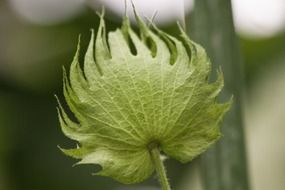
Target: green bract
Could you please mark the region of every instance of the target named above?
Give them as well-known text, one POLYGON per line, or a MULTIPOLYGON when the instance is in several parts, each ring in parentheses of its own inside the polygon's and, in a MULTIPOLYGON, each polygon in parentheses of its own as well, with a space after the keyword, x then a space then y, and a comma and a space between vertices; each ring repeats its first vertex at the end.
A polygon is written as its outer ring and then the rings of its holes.
POLYGON ((221 136, 218 125, 231 103, 220 104, 216 102, 216 98, 223 86, 223 78, 222 73, 218 71, 218 79, 213 83, 208 84, 208 78, 210 71, 210 62, 203 48, 189 39, 181 29, 181 40, 168 35, 154 26, 150 29, 137 15, 137 20, 140 31, 140 37, 134 32, 130 26, 128 18, 124 19, 122 28, 108 33, 107 41, 105 36, 106 32, 103 16, 101 16, 100 25, 95 39, 93 30, 91 40, 85 58, 83 71, 78 62, 79 48, 71 65, 69 79, 64 72, 64 95, 70 109, 78 120, 78 124, 71 120, 60 105, 59 108, 59 118, 63 133, 68 137, 79 142, 79 146, 73 149, 61 149, 65 154, 81 160, 77 164, 99 164, 103 169, 97 175, 108 176, 127 184, 140 182, 150 176, 155 171, 150 152, 151 147, 157 147, 168 156, 176 159, 184 163, 189 161, 204 151, 221 136))

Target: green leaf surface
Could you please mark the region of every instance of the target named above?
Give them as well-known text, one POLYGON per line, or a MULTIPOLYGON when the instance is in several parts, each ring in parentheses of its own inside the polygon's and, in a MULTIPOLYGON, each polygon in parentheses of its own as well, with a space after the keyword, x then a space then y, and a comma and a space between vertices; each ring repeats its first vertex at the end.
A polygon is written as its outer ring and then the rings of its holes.
POLYGON ((130 26, 128 18, 124 19, 122 27, 107 34, 102 14, 100 25, 96 37, 93 30, 90 43, 86 53, 83 70, 79 64, 79 47, 70 68, 69 77, 64 70, 64 96, 69 107, 79 122, 72 121, 59 103, 58 113, 61 127, 64 134, 71 139, 78 141, 79 145, 73 149, 61 149, 65 154, 81 160, 76 164, 98 164, 103 168, 96 175, 109 176, 123 183, 129 184, 141 182, 153 173, 154 167, 150 153, 153 144, 168 156, 176 159, 184 163, 190 161, 195 157, 203 152, 221 136, 218 124, 231 105, 231 101, 221 104, 216 102, 216 98, 223 86, 223 76, 219 70, 217 81, 208 84, 208 77, 211 69, 211 65, 204 49, 199 45, 191 41, 181 28, 181 38, 177 39, 165 33, 154 26, 150 29, 137 15, 137 20, 141 35, 136 34, 130 26))

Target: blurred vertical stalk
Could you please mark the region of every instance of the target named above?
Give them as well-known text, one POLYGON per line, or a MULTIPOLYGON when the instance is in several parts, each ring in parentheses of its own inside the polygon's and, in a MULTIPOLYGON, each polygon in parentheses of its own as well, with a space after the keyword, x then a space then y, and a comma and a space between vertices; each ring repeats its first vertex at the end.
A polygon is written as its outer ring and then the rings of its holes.
POLYGON ((249 190, 245 149, 244 140, 242 114, 241 114, 243 78, 241 58, 237 38, 234 29, 231 2, 230 0, 196 0, 193 12, 187 20, 187 25, 189 26, 190 36, 193 40, 203 45, 209 56, 213 65, 213 71, 215 71, 221 66, 224 73, 225 81, 225 87, 221 96, 221 100, 226 100, 233 94, 235 101, 230 112, 226 116, 222 128, 223 137, 219 143, 213 147, 201 157, 201 167, 202 179, 204 190, 249 190))

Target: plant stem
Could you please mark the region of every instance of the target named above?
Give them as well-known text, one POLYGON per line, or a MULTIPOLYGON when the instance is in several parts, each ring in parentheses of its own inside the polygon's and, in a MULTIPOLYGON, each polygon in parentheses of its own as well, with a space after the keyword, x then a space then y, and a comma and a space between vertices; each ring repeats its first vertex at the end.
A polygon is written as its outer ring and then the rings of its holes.
POLYGON ((191 24, 191 38, 204 46, 212 62, 213 71, 221 67, 224 72, 225 86, 223 91, 220 97, 222 102, 227 101, 230 96, 234 94, 234 103, 230 111, 225 117, 221 129, 224 136, 218 143, 201 156, 201 171, 204 188, 204 190, 250 190, 247 171, 246 154, 244 139, 242 111, 243 99, 242 93, 243 85, 243 77, 242 60, 239 47, 239 43, 236 35, 234 29, 231 2, 230 0, 195 0, 193 12, 189 17, 187 24, 191 24))
POLYGON ((150 150, 150 151, 154 166, 155 166, 156 170, 159 179, 160 185, 161 183, 162 190, 171 190, 167 177, 165 168, 163 164, 163 162, 160 157, 160 152, 158 148, 159 147, 155 147, 150 150))

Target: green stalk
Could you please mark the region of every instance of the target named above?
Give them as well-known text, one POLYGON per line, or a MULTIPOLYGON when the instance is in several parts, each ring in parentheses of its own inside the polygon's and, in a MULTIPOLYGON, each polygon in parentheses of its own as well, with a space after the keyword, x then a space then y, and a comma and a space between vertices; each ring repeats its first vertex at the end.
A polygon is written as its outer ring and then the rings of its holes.
POLYGON ((223 138, 206 153, 201 156, 201 168, 204 190, 249 190, 249 184, 247 171, 246 154, 244 139, 242 111, 243 99, 242 95, 243 83, 242 61, 238 41, 234 29, 231 2, 230 0, 196 0, 194 10, 187 23, 190 30, 190 38, 204 46, 212 62, 214 71, 221 67, 224 73, 225 85, 220 101, 226 101, 232 94, 234 97, 234 103, 230 111, 225 118, 222 127, 223 138))
POLYGON ((166 173, 166 171, 163 162, 160 157, 160 152, 158 148, 159 147, 155 147, 150 150, 150 151, 154 166, 155 166, 156 172, 158 176, 160 184, 161 184, 162 190, 171 190, 166 173))

